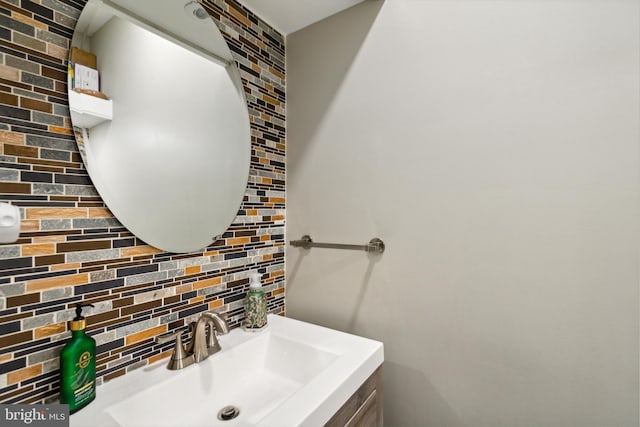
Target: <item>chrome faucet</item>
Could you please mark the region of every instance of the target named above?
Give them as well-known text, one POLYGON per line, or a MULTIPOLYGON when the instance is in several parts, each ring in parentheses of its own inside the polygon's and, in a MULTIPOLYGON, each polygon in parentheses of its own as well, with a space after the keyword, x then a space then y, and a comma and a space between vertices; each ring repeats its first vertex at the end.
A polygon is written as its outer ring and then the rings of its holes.
POLYGON ((175 338, 176 342, 170 359, 167 365, 167 369, 176 370, 186 367, 194 363, 198 363, 204 360, 213 354, 221 350, 216 334, 222 335, 229 332, 229 327, 225 316, 215 312, 205 312, 199 317, 197 321, 190 324, 190 328, 192 332, 192 339, 190 344, 186 350, 182 344, 181 335, 182 331, 178 331, 173 333, 163 335, 156 337, 156 342, 163 343, 175 338))

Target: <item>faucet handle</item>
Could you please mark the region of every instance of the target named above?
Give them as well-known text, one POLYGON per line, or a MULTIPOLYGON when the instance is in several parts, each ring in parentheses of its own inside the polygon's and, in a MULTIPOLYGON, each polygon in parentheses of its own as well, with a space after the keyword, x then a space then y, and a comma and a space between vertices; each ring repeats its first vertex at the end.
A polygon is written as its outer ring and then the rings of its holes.
POLYGON ((175 345, 170 359, 167 365, 167 369, 172 370, 178 370, 191 365, 194 361, 193 355, 189 355, 185 350, 181 337, 183 331, 181 330, 175 332, 161 335, 156 338, 156 342, 160 344, 165 343, 175 338, 175 345))
POLYGON ((209 331, 207 335, 207 349, 209 356, 221 350, 221 347, 219 343, 216 334, 217 334, 217 330, 212 323, 209 326, 209 331))

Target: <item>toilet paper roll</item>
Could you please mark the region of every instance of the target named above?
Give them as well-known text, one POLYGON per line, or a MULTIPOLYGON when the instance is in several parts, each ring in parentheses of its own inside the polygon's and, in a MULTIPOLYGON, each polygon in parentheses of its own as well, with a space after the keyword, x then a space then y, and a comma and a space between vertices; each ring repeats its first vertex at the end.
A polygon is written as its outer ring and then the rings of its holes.
POLYGON ((0 202, 0 243, 12 243, 18 240, 20 231, 20 211, 18 207, 7 203, 0 202))

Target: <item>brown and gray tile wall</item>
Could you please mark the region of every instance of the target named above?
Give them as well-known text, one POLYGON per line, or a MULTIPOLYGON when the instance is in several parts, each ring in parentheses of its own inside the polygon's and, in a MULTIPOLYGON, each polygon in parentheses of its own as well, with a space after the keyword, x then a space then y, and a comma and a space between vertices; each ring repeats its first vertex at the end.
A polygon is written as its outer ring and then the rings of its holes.
POLYGON ((93 303, 96 307, 88 312, 89 332, 98 342, 97 360, 99 381, 108 380, 167 356, 172 344, 155 345, 154 336, 183 327, 202 311, 214 309, 228 313, 232 326, 237 326, 243 318, 242 303, 248 288, 248 271, 257 269, 264 275, 270 312, 284 314, 285 108, 284 38, 233 0, 202 0, 203 5, 221 28, 239 65, 249 106, 252 130, 252 152, 249 184, 237 218, 220 241, 199 253, 171 254, 146 245, 120 225, 97 194, 83 166, 71 129, 66 91, 66 61, 73 28, 86 0, 0 0, 0 200, 19 206, 23 220, 19 242, 0 246, 0 403, 32 403, 55 400, 58 392, 59 352, 67 337, 66 322, 72 316, 71 306, 80 301, 93 303))

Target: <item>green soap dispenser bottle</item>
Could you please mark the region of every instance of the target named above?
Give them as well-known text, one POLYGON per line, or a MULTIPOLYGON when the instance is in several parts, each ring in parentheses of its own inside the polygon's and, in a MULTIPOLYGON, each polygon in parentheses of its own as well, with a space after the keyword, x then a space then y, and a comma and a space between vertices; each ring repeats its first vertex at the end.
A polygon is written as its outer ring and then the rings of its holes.
POLYGON ((250 275, 251 279, 250 284, 249 291, 245 299, 245 320, 243 326, 243 330, 255 332, 264 329, 267 325, 267 306, 266 295, 262 289, 262 285, 260 281, 261 277, 261 273, 255 272, 250 275))
POLYGON ((63 347, 60 357, 61 376, 60 381, 60 402, 69 405, 69 410, 71 414, 79 410, 94 400, 96 393, 96 364, 95 360, 96 348, 96 343, 93 338, 85 334, 86 321, 82 314, 82 308, 88 306, 93 307, 93 305, 77 303, 76 308, 76 317, 68 323, 72 334, 72 339, 63 347))

